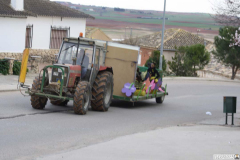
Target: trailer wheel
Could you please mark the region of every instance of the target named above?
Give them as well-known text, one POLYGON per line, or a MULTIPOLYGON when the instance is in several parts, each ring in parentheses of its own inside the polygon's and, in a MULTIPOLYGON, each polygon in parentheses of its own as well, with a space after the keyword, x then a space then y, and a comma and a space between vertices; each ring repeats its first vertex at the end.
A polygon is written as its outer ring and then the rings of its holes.
POLYGON ((112 101, 113 93, 113 87, 114 85, 113 80, 113 76, 111 72, 106 71, 104 72, 100 72, 97 76, 93 85, 92 92, 93 99, 91 102, 92 110, 99 111, 104 111, 102 112, 108 111, 109 108, 112 101))
POLYGON ((73 103, 74 107, 73 107, 75 114, 84 115, 86 114, 90 105, 91 94, 90 89, 90 84, 88 82, 82 81, 83 82, 79 82, 76 89, 74 96, 74 101, 73 103))
MULTIPOLYGON (((158 103, 162 104, 165 98, 165 94, 164 96, 156 98, 156 103, 158 103)), ((162 90, 165 91, 165 89, 166 88, 162 87, 162 90)))
POLYGON ((62 106, 66 106, 68 104, 69 100, 65 100, 57 99, 50 98, 50 103, 53 105, 62 106))
MULTIPOLYGON (((49 98, 44 97, 40 97, 35 95, 32 95, 31 98, 31 104, 34 109, 44 109, 47 103, 48 99, 49 98)), ((39 80, 39 77, 36 77, 34 81, 33 80, 32 89, 33 92, 36 91, 40 90, 42 81, 42 77, 41 76, 39 80)), ((48 85, 49 82, 48 79, 45 79, 45 84, 44 84, 45 86, 48 85)))

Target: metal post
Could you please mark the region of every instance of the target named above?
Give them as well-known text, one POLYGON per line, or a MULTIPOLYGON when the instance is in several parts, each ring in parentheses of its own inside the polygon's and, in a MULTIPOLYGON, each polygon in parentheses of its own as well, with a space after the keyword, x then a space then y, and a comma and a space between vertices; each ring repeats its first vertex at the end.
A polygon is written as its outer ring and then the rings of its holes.
POLYGON ((160 56, 159 69, 162 70, 162 62, 163 50, 164 38, 165 24, 165 18, 166 4, 166 0, 164 2, 164 7, 163 18, 162 33, 161 48, 160 52, 160 56))
POLYGON ((130 38, 132 38, 132 27, 131 29, 130 38))
POLYGON ((234 113, 232 113, 232 125, 234 125, 234 113))
POLYGON ((126 39, 126 28, 128 27, 125 27, 125 41, 126 39))
POLYGON ((226 113, 226 120, 225 125, 228 125, 227 121, 228 119, 228 113, 226 113))

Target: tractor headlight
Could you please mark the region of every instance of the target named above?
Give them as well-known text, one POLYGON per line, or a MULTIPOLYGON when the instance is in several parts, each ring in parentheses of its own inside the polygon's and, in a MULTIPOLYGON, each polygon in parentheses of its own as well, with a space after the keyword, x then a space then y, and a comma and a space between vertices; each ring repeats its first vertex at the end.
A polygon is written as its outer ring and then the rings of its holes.
POLYGON ((58 76, 58 72, 53 72, 53 76, 58 76))

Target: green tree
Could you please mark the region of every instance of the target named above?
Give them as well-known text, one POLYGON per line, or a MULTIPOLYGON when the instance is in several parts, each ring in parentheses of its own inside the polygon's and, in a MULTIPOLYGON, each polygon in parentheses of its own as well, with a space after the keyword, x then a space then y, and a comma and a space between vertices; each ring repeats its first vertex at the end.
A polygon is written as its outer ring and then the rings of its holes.
POLYGON ((209 63, 210 59, 210 53, 205 50, 205 46, 200 44, 196 44, 189 47, 188 46, 186 47, 182 46, 178 48, 176 48, 176 52, 174 57, 173 57, 171 63, 170 61, 168 62, 170 70, 178 76, 196 76, 196 70, 199 69, 203 69, 205 65, 206 65, 209 63))
POLYGON ((230 47, 230 45, 232 42, 232 40, 233 36, 238 29, 239 28, 233 27, 225 27, 219 29, 219 36, 216 36, 214 40, 214 43, 216 47, 216 50, 212 52, 216 59, 218 59, 218 61, 223 63, 226 65, 231 66, 232 70, 232 75, 231 79, 234 80, 237 72, 240 67, 240 47, 238 46, 234 46, 230 47))
POLYGON ((187 47, 182 46, 178 48, 176 48, 176 52, 174 57, 172 57, 172 61, 168 61, 168 63, 170 70, 174 73, 175 73, 176 76, 191 76, 192 72, 191 71, 191 66, 187 65, 189 64, 184 62, 186 61, 185 55, 187 50, 187 47))
POLYGON ((193 45, 186 48, 185 63, 187 63, 190 67, 191 65, 192 71, 194 76, 196 76, 196 72, 197 68, 199 69, 203 69, 205 65, 206 66, 209 63, 210 59, 210 53, 206 51, 205 46, 201 44, 195 44, 197 45, 193 45))
POLYGON ((9 74, 9 62, 6 60, 0 60, 0 74, 1 72, 4 76, 5 75, 9 74))
MULTIPOLYGON (((153 62, 157 63, 156 64, 155 68, 156 67, 158 70, 159 66, 159 61, 160 55, 160 51, 156 50, 157 51, 153 51, 151 55, 147 61, 146 60, 145 66, 149 66, 147 65, 153 62)), ((166 71, 167 65, 166 60, 164 56, 164 54, 162 60, 163 64, 162 67, 163 71, 166 71)))
POLYGON ((13 75, 19 75, 21 70, 21 62, 15 61, 14 60, 13 67, 13 75))

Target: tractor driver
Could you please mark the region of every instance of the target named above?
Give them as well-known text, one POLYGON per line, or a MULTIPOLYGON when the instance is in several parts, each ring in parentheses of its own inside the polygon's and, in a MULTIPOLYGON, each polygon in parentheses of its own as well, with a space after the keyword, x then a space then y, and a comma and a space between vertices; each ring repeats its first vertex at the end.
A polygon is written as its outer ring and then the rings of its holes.
POLYGON ((82 69, 82 78, 84 78, 87 72, 88 67, 89 63, 89 58, 86 54, 84 49, 80 49, 80 51, 77 57, 77 62, 76 63, 77 65, 81 65, 82 58, 84 58, 83 60, 82 69), (85 52, 85 56, 83 57, 83 56, 85 52))

